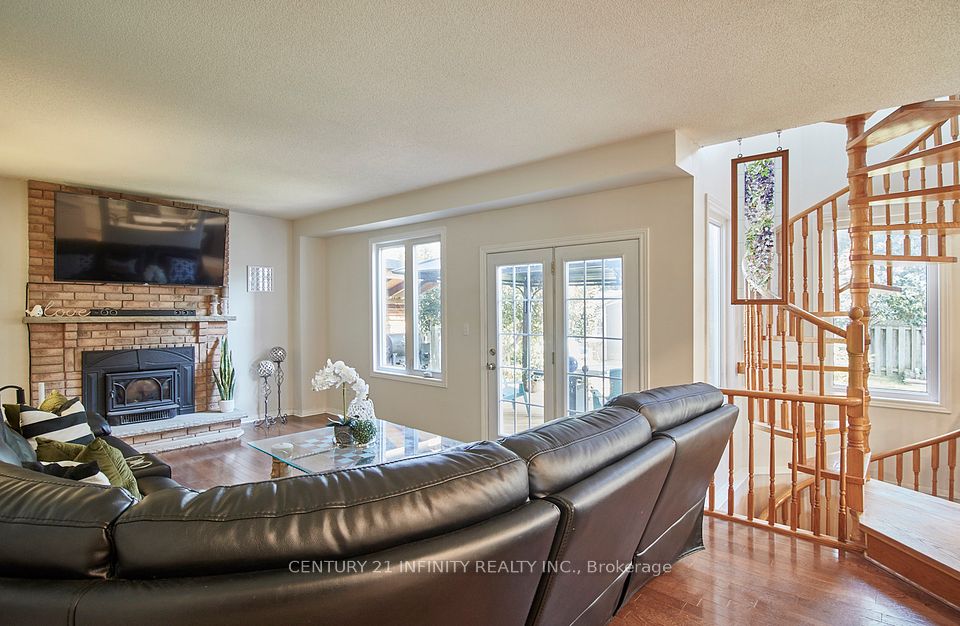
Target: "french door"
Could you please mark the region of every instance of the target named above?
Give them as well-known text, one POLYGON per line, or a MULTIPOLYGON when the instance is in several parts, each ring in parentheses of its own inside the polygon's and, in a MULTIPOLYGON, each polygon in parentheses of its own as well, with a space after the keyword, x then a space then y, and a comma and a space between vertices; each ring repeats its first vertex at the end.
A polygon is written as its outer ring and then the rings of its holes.
POLYGON ((573 415, 600 408, 607 400, 625 391, 640 389, 639 248, 637 240, 622 241, 488 254, 487 261, 487 391, 491 437, 513 434, 561 416, 573 415))

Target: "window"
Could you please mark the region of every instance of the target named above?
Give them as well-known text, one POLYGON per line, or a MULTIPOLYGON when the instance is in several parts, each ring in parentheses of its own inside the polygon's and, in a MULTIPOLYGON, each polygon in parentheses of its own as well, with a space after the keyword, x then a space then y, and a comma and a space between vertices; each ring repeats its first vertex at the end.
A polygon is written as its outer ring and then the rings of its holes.
MULTIPOLYGON (((939 296, 938 267, 934 264, 914 263, 898 264, 889 269, 884 263, 878 263, 873 270, 872 284, 893 284, 893 289, 872 289, 870 295, 871 308, 869 357, 870 371, 869 385, 872 397, 933 402, 939 402, 939 296)), ((849 254, 850 240, 845 229, 838 234, 838 244, 841 286, 849 284, 850 276, 849 254)), ((882 233, 874 233, 874 249, 877 254, 886 254, 888 244, 890 254, 903 255, 905 236, 887 238, 882 233)), ((847 366, 847 354, 844 344, 834 344, 834 365, 847 366)), ((851 303, 850 290, 843 290, 840 299, 841 311, 849 310, 851 303)), ((844 389, 847 383, 847 372, 836 372, 833 385, 844 389)), ((920 235, 911 235, 911 250, 921 250, 920 235)))
POLYGON ((726 272, 727 262, 724 221, 720 218, 711 215, 707 223, 705 288, 706 294, 705 318, 706 324, 706 381, 720 388, 725 384, 725 316, 728 299, 726 272))
POLYGON ((437 381, 442 380, 443 366, 442 352, 443 308, 442 285, 442 237, 439 233, 421 237, 377 243, 373 247, 375 301, 375 338, 374 370, 382 374, 410 376, 437 381))

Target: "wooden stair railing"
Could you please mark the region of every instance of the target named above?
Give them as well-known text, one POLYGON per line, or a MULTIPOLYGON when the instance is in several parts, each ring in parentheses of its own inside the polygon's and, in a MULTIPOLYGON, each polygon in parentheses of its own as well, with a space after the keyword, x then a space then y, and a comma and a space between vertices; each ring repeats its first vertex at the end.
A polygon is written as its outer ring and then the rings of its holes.
POLYGON ((930 100, 901 106, 884 118, 849 141, 847 145, 847 150, 872 147, 893 140, 902 136, 945 121, 960 114, 960 102, 953 100, 930 100))
POLYGON ((850 474, 846 465, 848 429, 848 410, 860 404, 859 399, 825 395, 724 389, 728 401, 739 405, 746 419, 744 431, 735 431, 727 441, 725 488, 722 506, 717 506, 717 484, 711 481, 705 504, 705 514, 812 540, 835 547, 848 547, 848 488, 854 485, 863 486, 863 477, 850 474), (783 505, 784 487, 778 484, 778 468, 789 463, 789 519, 783 522, 775 515, 757 516, 758 501, 767 500, 766 510, 775 512, 783 505), (746 499, 737 498, 737 452, 742 446, 745 451, 746 481, 746 499), (834 481, 835 489, 826 488, 831 479, 827 474, 827 461, 831 448, 838 454, 839 464, 834 481), (800 513, 800 500, 806 488, 813 489, 806 498, 811 502, 811 513, 806 525, 800 513), (800 460, 815 459, 811 482, 799 470, 800 460), (832 494, 837 500, 826 508, 836 513, 831 516, 835 523, 823 523, 825 512, 823 505, 832 494), (827 419, 836 425, 836 437, 827 437, 827 419), (807 436, 808 415, 812 418, 814 432, 810 442, 807 436), (788 432, 789 446, 778 434, 776 429, 788 432), (765 476, 757 476, 757 463, 767 468, 765 476), (779 425, 777 429, 759 427, 762 422, 779 425))
POLYGON ((915 491, 921 491, 953 501, 959 501, 956 486, 957 452, 958 440, 960 440, 960 429, 942 435, 875 455, 871 459, 872 472, 879 481, 894 482, 899 486, 904 487, 904 470, 905 460, 909 458, 912 481, 905 486, 915 491), (944 458, 941 454, 943 444, 946 444, 945 466, 947 474, 947 484, 945 492, 941 490, 940 475, 944 458), (921 477, 924 469, 929 469, 930 484, 928 492, 921 489, 921 477), (888 459, 894 459, 894 476, 889 476, 885 466, 888 459), (921 462, 923 457, 927 457, 928 465, 924 468, 921 462))
MULTIPOLYGON (((868 293, 872 290, 895 291, 893 264, 902 262, 949 263, 957 261, 946 252, 946 234, 960 231, 960 100, 953 98, 904 106, 866 130, 866 115, 846 118, 849 185, 790 218, 786 225, 787 303, 782 305, 744 305, 743 360, 736 364, 745 381, 745 390, 724 390, 730 401, 740 403, 747 430, 729 438, 726 494, 721 507, 716 507, 716 484, 710 484, 706 513, 849 549, 848 516, 863 512, 863 487, 872 467, 883 477, 883 457, 870 458, 869 435, 868 293), (867 148, 920 129, 920 134, 885 162, 867 164, 867 148), (849 268, 843 268, 839 254, 843 230, 850 235, 849 268), (828 352, 837 344, 846 344, 847 363, 836 362, 828 352), (737 481, 735 447, 740 451, 747 478, 737 481), (832 378, 846 373, 846 395, 839 395, 832 378), (786 470, 791 479, 786 493, 775 477, 786 470), (755 474, 755 463, 760 456, 768 467, 763 478, 755 474), (735 484, 747 485, 746 501, 734 497, 735 484), (808 514, 799 504, 809 500, 808 514), (765 509, 758 499, 767 499, 765 509)), ((939 444, 946 442, 951 499, 955 494, 956 437, 946 436, 935 445, 932 440, 914 446, 931 450, 933 468, 940 462, 939 444)), ((912 447, 896 457, 902 469, 903 455, 910 454, 916 466, 919 452, 912 447)))

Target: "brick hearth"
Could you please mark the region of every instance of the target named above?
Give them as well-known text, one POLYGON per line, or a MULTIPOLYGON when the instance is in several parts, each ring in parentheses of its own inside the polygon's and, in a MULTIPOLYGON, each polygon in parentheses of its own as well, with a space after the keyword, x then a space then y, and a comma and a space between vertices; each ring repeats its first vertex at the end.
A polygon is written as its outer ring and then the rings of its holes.
MULTIPOLYGON (((69 396, 81 396, 81 353, 85 351, 108 350, 120 348, 152 348, 194 346, 196 362, 195 399, 198 411, 215 408, 219 399, 211 374, 219 364, 218 340, 227 334, 226 321, 187 321, 183 318, 171 318, 171 322, 109 322, 76 324, 65 318, 63 324, 30 324, 29 329, 31 399, 38 399, 38 383, 45 383, 48 390, 61 389, 69 396)), ((193 309, 206 314, 211 297, 226 298, 226 288, 54 282, 53 274, 54 244, 54 194, 58 191, 86 194, 192 209, 201 209, 228 214, 226 210, 166 199, 111 192, 30 180, 28 184, 29 280, 27 285, 25 310, 37 305, 70 311, 104 307, 122 309, 193 309)), ((225 258, 225 275, 230 265, 225 258)))

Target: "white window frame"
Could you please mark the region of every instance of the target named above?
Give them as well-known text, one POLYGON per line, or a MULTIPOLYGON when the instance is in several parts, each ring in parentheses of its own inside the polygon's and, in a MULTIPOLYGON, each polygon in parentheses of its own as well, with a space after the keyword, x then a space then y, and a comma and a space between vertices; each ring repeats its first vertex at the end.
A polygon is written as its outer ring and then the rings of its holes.
POLYGON ((371 377, 442 387, 446 387, 447 357, 447 297, 448 285, 446 279, 446 233, 444 228, 440 228, 371 239, 370 246, 372 306, 370 310, 372 335, 371 349, 371 377), (416 297, 409 287, 416 284, 414 277, 415 267, 413 256, 414 245, 440 242, 440 280, 441 288, 440 299, 441 315, 440 350, 440 371, 419 370, 415 368, 416 359, 411 357, 416 345, 416 297), (404 302, 406 313, 405 343, 406 361, 404 369, 383 366, 380 361, 384 304, 379 275, 379 257, 381 249, 402 246, 405 250, 405 288, 407 292, 404 302))
MULTIPOLYGON (((946 369, 944 345, 948 345, 945 341, 946 331, 944 321, 950 318, 944 316, 944 306, 949 300, 946 272, 942 272, 937 264, 926 264, 927 276, 927 392, 898 391, 868 384, 872 406, 896 408, 907 407, 914 410, 927 410, 933 412, 949 412, 945 399, 945 390, 942 384, 946 369)), ((830 373, 830 385, 835 393, 843 392, 847 386, 837 384, 835 375, 830 373)), ((838 219, 838 229, 846 231, 849 225, 849 219, 838 219)), ((830 351, 830 362, 833 363, 833 352, 830 351)))
MULTIPOLYGON (((735 337, 731 337, 729 330, 734 312, 730 300, 730 233, 729 229, 730 219, 729 211, 712 196, 705 194, 706 212, 706 221, 704 229, 704 281, 707 280, 710 265, 713 260, 708 256, 709 249, 707 245, 710 225, 720 227, 721 262, 718 271, 720 281, 719 296, 721 300, 719 327, 719 337, 720 381, 707 381, 722 387, 728 386, 730 380, 736 380, 735 360, 732 365, 729 356, 736 353, 735 337)), ((707 326, 708 310, 712 303, 709 299, 710 293, 705 283, 704 293, 704 378, 709 373, 711 359, 714 352, 707 326)))

